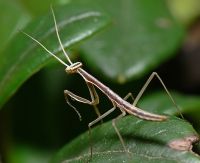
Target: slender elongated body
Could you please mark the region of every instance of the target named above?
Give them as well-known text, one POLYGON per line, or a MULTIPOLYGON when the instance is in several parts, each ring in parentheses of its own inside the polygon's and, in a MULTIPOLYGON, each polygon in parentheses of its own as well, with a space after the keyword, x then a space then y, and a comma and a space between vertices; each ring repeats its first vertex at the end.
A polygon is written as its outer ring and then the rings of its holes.
MULTIPOLYGON (((125 144, 122 137, 115 124, 116 120, 125 116, 127 112, 128 113, 137 117, 145 120, 156 121, 163 121, 167 119, 167 117, 163 115, 154 114, 140 109, 140 108, 136 107, 136 105, 138 101, 149 84, 154 77, 154 76, 158 78, 164 88, 166 92, 169 96, 173 104, 178 108, 178 107, 161 79, 157 73, 153 72, 149 78, 146 82, 134 101, 133 104, 131 104, 125 100, 127 96, 123 99, 116 93, 93 76, 87 72, 83 69, 82 68, 82 64, 81 62, 77 62, 73 63, 65 51, 59 35, 56 21, 54 13, 52 8, 51 8, 54 21, 55 25, 56 34, 61 48, 69 64, 66 63, 59 58, 54 54, 47 49, 44 45, 34 38, 28 34, 24 32, 21 33, 23 33, 33 40, 38 44, 47 52, 55 58, 61 63, 66 66, 66 67, 65 71, 69 74, 77 73, 78 74, 82 76, 86 83, 88 87, 91 98, 91 101, 77 95, 67 90, 64 90, 64 94, 67 102, 70 106, 72 106, 79 116, 80 120, 82 118, 81 117, 79 113, 76 109, 76 108, 71 105, 68 100, 68 96, 77 101, 88 104, 93 105, 98 116, 98 118, 88 124, 89 129, 89 133, 91 132, 90 129, 93 125, 101 120, 115 110, 116 106, 117 107, 123 112, 117 118, 113 119, 113 126, 117 133, 125 151, 129 151, 126 148, 125 144), (101 115, 98 110, 96 106, 99 102, 99 99, 97 94, 95 90, 95 86, 96 87, 104 93, 110 100, 113 104, 113 108, 112 108, 103 114, 101 115)), ((92 145, 91 147, 91 157, 92 155, 92 145)))
MULTIPOLYGON (((83 63, 79 62, 72 63, 65 51, 61 43, 61 46, 63 49, 64 54, 66 54, 68 61, 69 59, 70 64, 71 65, 69 65, 64 62, 59 58, 52 53, 43 45, 41 43, 31 36, 24 32, 22 32, 36 42, 51 55, 53 56, 59 61, 66 66, 66 67, 65 71, 70 74, 77 73, 81 75, 87 83, 94 85, 102 91, 117 107, 133 115, 142 119, 154 121, 162 121, 168 118, 166 116, 154 114, 144 111, 129 103, 122 98, 108 87, 87 72, 81 68, 82 64, 83 63)), ((93 102, 87 102, 84 98, 82 102, 82 98, 79 98, 79 96, 74 95, 70 92, 68 92, 69 95, 76 100, 81 102, 91 104, 91 106, 93 102)), ((89 86, 89 90, 91 91, 90 88, 89 86)))
POLYGON ((101 82, 81 68, 77 68, 76 72, 80 74, 86 81, 94 85, 100 89, 110 100, 116 104, 116 106, 122 109, 123 109, 130 114, 134 115, 135 116, 146 120, 157 121, 162 121, 166 119, 167 117, 165 116, 153 114, 142 110, 134 106, 123 99, 117 94, 110 89, 110 88, 106 86, 101 82))

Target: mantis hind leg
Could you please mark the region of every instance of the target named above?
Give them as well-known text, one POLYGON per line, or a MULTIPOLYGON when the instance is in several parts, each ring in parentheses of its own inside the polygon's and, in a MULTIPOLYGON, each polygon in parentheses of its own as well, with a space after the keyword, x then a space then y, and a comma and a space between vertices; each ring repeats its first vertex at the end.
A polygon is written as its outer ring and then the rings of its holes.
POLYGON ((136 106, 136 105, 143 94, 148 86, 149 86, 150 82, 156 77, 159 81, 163 87, 169 98, 173 104, 177 109, 182 118, 184 119, 182 113, 181 115, 181 110, 176 103, 171 94, 168 90, 161 78, 156 72, 153 72, 149 77, 146 82, 143 86, 142 88, 136 97, 133 103, 134 106, 136 106))

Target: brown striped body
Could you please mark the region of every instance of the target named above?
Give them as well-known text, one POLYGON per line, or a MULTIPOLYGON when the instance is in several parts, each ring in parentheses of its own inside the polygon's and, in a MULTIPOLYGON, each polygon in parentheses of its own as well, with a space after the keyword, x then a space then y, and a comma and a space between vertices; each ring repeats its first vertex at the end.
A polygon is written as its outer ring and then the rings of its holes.
POLYGON ((120 108, 124 110, 128 113, 142 119, 153 121, 163 121, 167 119, 167 117, 162 115, 158 115, 156 114, 150 113, 134 106, 129 103, 123 99, 109 88, 109 87, 106 86, 94 77, 81 68, 77 68, 77 73, 78 73, 88 82, 94 85, 100 89, 112 102, 114 102, 118 108, 120 108))

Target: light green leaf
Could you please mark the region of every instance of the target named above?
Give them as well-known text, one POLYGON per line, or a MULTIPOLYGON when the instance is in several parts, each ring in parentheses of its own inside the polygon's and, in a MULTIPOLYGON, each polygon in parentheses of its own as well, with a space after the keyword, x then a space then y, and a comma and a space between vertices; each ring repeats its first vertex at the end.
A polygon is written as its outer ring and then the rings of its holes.
MULTIPOLYGON (((51 57, 34 42, 32 40, 19 32, 6 49, 0 55, 0 78, 1 76, 0 85, 0 107, 4 106, 3 105, 29 77, 35 73, 45 65, 51 57)), ((92 35, 102 28, 108 24, 109 20, 108 16, 99 11, 89 7, 81 5, 69 5, 58 8, 55 12, 60 33, 62 41, 63 41, 64 47, 69 47, 92 35)), ((32 22, 23 30, 28 33, 40 41, 51 51, 56 54, 60 51, 60 47, 57 40, 54 27, 52 15, 51 14, 44 16, 32 22)))
POLYGON ((1 30, 0 31, 0 51, 3 49, 6 44, 16 33, 16 29, 21 28, 26 24, 29 19, 29 17, 28 15, 19 4, 14 1, 6 0, 7 1, 2 0, 0 3, 1 8, 0 13, 1 30))

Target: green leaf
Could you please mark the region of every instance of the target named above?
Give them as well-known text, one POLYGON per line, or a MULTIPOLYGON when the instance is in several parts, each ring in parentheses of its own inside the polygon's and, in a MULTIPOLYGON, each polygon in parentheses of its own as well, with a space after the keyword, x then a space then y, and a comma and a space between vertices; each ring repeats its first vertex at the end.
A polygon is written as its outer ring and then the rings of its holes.
MULTIPOLYGON (((106 11, 112 15, 113 26, 107 30, 107 32, 102 33, 89 41, 83 46, 85 59, 92 68, 99 70, 103 74, 115 81, 122 83, 131 79, 136 79, 151 71, 175 54, 174 52, 179 45, 184 34, 183 29, 173 18, 169 12, 164 1, 156 0, 153 3, 145 0, 105 0, 96 0, 95 3, 102 7, 106 11)), ((94 0, 86 0, 83 2, 90 4, 94 0)))
POLYGON ((49 159, 52 153, 52 151, 48 151, 40 149, 30 145, 18 144, 17 143, 13 145, 11 149, 10 147, 8 152, 9 156, 7 159, 7 162, 12 163, 44 163, 48 162, 49 159))
MULTIPOLYGON (((190 150, 192 147, 192 143, 196 142, 198 139, 197 133, 194 130, 190 124, 183 120, 171 116, 168 120, 161 122, 155 122, 145 121, 132 116, 128 116, 118 121, 117 122, 117 126, 125 142, 126 147, 129 151, 129 155, 123 151, 123 148, 115 131, 113 127, 110 122, 105 123, 97 127, 92 130, 93 154, 93 159, 89 162, 115 162, 119 163, 124 162, 132 162, 136 163, 143 162, 150 162, 154 163, 157 162, 161 163, 166 162, 182 162, 187 163, 200 161, 200 157, 196 155, 190 150)), ((52 161, 53 163, 68 162, 85 162, 90 156, 89 148, 88 133, 85 133, 76 139, 66 146, 56 155, 52 161)))
POLYGON ((0 19, 1 25, 0 36, 0 51, 1 51, 8 41, 16 34, 16 30, 17 28, 21 28, 26 24, 29 19, 29 17, 27 14, 19 4, 13 1, 12 2, 8 0, 6 1, 2 1, 4 0, 0 1, 0 5, 2 9, 1 11, 0 9, 0 19))
POLYGON ((200 105, 200 96, 184 95, 177 92, 170 92, 175 102, 178 106, 180 110, 177 109, 173 104, 169 97, 166 93, 165 91, 158 91, 156 92, 151 92, 151 94, 147 96, 146 96, 140 100, 138 106, 144 110, 148 110, 150 112, 154 112, 160 114, 164 113, 166 114, 175 115, 179 115, 181 111, 181 113, 195 112, 196 111, 198 112, 200 105))
MULTIPOLYGON (((104 123, 96 128, 92 129, 92 136, 94 152, 94 156, 92 162, 137 162, 182 162, 186 163, 193 162, 200 162, 200 157, 191 151, 192 144, 199 140, 199 136, 190 124, 184 120, 171 116, 170 115, 168 121, 158 122, 145 121, 130 115, 117 121, 117 126, 126 144, 126 147, 130 150, 131 157, 127 157, 127 154, 123 152, 122 146, 112 125, 111 122, 104 123)), ((51 162, 56 163, 60 161, 77 162, 84 161, 89 158, 89 136, 87 132, 77 138, 60 150, 51 162)), ((159 91, 157 92, 153 92, 149 95, 142 98, 138 105, 141 109, 158 114, 178 114, 177 108, 175 108, 167 95, 165 91, 159 91)), ((172 91, 172 96, 182 112, 194 111, 200 107, 199 97, 183 95, 172 91)))
MULTIPOLYGON (((52 57, 49 55, 34 42, 21 33, 19 32, 9 45, 0 55, 0 78, 1 76, 0 85, 0 107, 4 106, 3 105, 29 77, 35 73, 45 65, 48 61, 52 57)), ((81 5, 67 5, 59 8, 55 10, 55 14, 57 19, 58 27, 60 32, 61 38, 65 47, 71 46, 92 35, 104 27, 108 24, 109 20, 108 16, 104 14, 97 9, 81 5)), ((51 51, 56 54, 60 51, 60 47, 57 40, 54 27, 52 15, 51 14, 41 17, 36 20, 32 22, 23 30, 28 33, 37 39, 45 45, 51 51)))
POLYGON ((167 0, 167 1, 172 12, 175 17, 182 23, 187 26, 188 26, 192 23, 199 17, 200 13, 200 11, 199 0, 184 0, 184 3, 180 2, 182 1, 176 0, 167 0))

